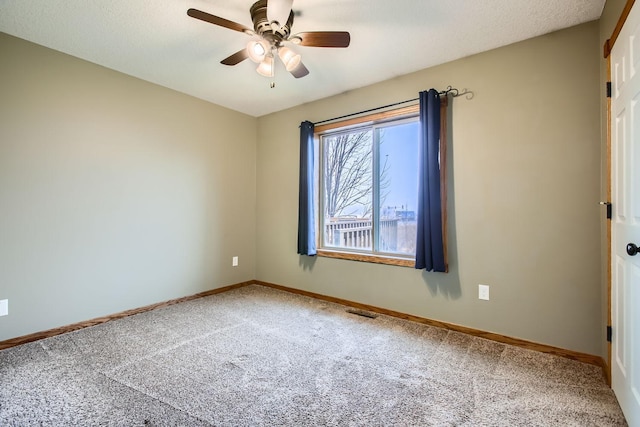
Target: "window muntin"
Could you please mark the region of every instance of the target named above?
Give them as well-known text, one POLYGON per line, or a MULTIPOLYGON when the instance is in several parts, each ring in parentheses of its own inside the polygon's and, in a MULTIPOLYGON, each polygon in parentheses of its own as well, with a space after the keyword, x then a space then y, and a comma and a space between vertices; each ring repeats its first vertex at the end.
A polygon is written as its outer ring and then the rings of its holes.
POLYGON ((319 138, 321 163, 320 190, 320 247, 333 251, 404 258, 412 258, 415 254, 416 228, 416 212, 418 196, 418 168, 419 122, 417 117, 412 117, 348 128, 335 128, 321 134, 319 138))

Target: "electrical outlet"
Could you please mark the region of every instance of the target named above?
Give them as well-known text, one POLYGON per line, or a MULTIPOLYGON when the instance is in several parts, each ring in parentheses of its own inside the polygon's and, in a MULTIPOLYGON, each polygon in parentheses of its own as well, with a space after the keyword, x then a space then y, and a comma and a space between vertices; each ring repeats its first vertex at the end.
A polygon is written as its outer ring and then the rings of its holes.
POLYGON ((478 284, 478 298, 482 300, 489 300, 489 285, 478 284))
POLYGON ((237 267, 239 262, 238 260, 238 256, 234 256, 232 259, 232 266, 236 267, 236 265, 237 267))
POLYGON ((0 300, 0 316, 4 316, 8 315, 8 300, 6 299, 2 300, 0 300))

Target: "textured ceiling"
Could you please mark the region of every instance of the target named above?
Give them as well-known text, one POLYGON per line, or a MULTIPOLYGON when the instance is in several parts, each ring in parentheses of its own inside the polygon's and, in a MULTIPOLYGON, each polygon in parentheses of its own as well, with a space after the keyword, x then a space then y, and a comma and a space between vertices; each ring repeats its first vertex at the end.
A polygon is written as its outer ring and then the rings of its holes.
POLYGON ((412 72, 463 57, 600 18, 606 0, 294 0, 293 9, 297 13, 292 32, 315 31, 350 31, 352 44, 346 50, 295 46, 311 74, 301 79, 294 79, 279 62, 274 80, 255 73, 255 64, 247 60, 233 67, 221 65, 219 61, 244 47, 251 38, 247 35, 187 17, 187 8, 195 8, 252 27, 249 9, 253 0, 55 0, 0 0, 0 31, 181 92, 254 116, 259 116, 412 72), (277 86, 271 90, 269 83, 273 80, 277 86))

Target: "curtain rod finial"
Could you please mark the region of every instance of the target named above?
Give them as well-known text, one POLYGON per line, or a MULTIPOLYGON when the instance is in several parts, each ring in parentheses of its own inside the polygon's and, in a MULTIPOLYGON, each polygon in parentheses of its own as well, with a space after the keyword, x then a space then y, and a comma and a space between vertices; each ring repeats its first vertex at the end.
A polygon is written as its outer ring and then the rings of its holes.
POLYGON ((446 86, 448 87, 444 90, 439 92, 439 95, 449 96, 447 95, 451 94, 453 98, 454 97, 458 97, 464 95, 466 95, 466 99, 470 100, 474 97, 474 93, 465 88, 461 91, 460 91, 456 88, 451 87, 453 86, 446 86))

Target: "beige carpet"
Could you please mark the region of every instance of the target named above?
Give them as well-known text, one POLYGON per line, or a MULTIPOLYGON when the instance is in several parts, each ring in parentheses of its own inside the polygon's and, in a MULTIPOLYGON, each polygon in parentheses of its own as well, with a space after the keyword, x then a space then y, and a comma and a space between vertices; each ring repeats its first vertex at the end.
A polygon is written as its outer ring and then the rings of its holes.
POLYGON ((75 332, 0 351, 0 426, 145 426, 606 426, 626 426, 613 392, 605 385, 599 367, 385 316, 372 319, 348 313, 346 307, 259 286, 252 286, 160 309, 75 332))

